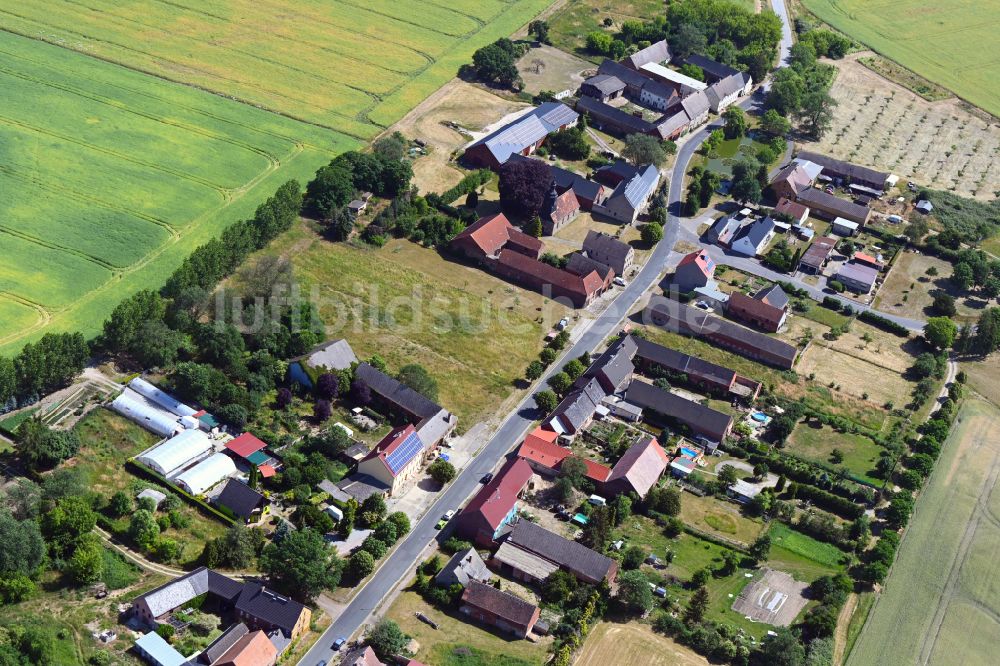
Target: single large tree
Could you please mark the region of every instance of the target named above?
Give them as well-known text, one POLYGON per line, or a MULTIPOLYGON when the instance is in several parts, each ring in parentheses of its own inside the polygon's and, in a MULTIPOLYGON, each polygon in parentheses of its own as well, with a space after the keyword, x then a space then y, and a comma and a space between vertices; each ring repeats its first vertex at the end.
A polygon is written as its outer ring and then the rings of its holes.
POLYGON ((659 167, 666 161, 667 155, 661 143, 654 137, 642 134, 631 134, 626 137, 626 145, 622 151, 622 155, 635 165, 641 165, 652 164, 659 167))
POLYGON ((633 612, 644 613, 652 608, 654 601, 649 582, 640 570, 630 570, 622 574, 618 581, 619 585, 618 598, 620 602, 633 612))
POLYGON ((0 512, 0 576, 26 575, 30 576, 34 574, 44 560, 45 554, 45 544, 37 522, 33 520, 18 520, 6 512, 0 512))
POLYGON ((547 163, 535 160, 511 160, 501 166, 498 186, 501 202, 504 212, 520 220, 530 220, 539 215, 542 207, 553 185, 553 178, 547 163))
POLYGON ((404 653, 409 639, 397 623, 384 617, 376 623, 367 634, 366 640, 380 659, 387 660, 404 653))
POLYGON ((924 336, 928 343, 940 350, 949 349, 953 344, 958 331, 957 326, 949 317, 932 317, 928 319, 924 329, 924 336))
POLYGON ((334 588, 339 584, 341 576, 341 564, 318 532, 308 528, 291 532, 279 543, 272 543, 265 546, 260 558, 261 569, 279 586, 300 599, 313 599, 324 590, 334 588))

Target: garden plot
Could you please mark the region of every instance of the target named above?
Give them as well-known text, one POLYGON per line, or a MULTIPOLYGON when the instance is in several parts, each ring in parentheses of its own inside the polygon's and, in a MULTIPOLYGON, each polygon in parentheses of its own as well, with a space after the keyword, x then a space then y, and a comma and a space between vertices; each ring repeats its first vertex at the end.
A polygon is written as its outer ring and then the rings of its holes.
POLYGON ((734 611, 741 613, 755 621, 777 626, 789 626, 808 602, 804 594, 809 584, 798 581, 786 573, 765 568, 759 578, 747 585, 732 606, 734 611))
POLYGON ((929 102, 902 87, 887 80, 857 62, 858 54, 835 63, 839 70, 831 91, 837 101, 832 128, 821 141, 803 146, 809 149, 860 164, 890 171, 905 181, 912 180, 921 184, 975 198, 992 199, 996 190, 1000 189, 1000 125, 994 120, 985 120, 982 113, 971 113, 964 104, 954 99, 929 102))

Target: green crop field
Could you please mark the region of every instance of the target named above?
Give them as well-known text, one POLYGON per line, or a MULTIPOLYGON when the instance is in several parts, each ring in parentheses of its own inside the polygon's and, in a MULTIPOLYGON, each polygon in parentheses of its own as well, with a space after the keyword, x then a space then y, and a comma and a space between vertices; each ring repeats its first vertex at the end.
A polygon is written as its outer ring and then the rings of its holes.
POLYGON ((1000 32, 996 28, 1000 18, 1000 3, 977 0, 949 0, 945 2, 928 0, 801 0, 808 9, 825 22, 925 78, 950 90, 960 97, 996 115, 1000 115, 1000 61, 995 57, 1000 48, 1000 32))
POLYGON ((47 331, 97 332, 105 316, 126 295, 142 288, 158 288, 184 257, 236 219, 247 216, 283 182, 294 177, 304 184, 318 168, 338 153, 362 146, 455 74, 476 47, 512 33, 536 15, 550 0, 469 0, 393 3, 388 0, 347 1, 227 0, 159 2, 153 0, 32 3, 0 0, 0 250, 0 353, 10 353, 47 331))
POLYGON ((897 560, 870 617, 847 662, 849 666, 883 663, 914 664, 996 664, 991 656, 1000 637, 1000 561, 995 557, 1000 544, 1000 483, 1000 409, 981 400, 970 400, 959 412, 956 428, 946 443, 926 491, 920 497, 897 560))

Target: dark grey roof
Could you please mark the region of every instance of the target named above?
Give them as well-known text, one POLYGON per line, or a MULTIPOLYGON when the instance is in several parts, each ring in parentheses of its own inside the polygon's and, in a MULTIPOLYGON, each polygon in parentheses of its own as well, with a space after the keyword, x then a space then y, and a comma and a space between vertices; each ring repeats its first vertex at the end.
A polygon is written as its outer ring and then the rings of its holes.
POLYGON ((456 583, 467 586, 470 580, 487 581, 491 576, 490 571, 477 551, 473 547, 467 550, 456 552, 435 578, 436 585, 449 586, 456 583))
POLYGON ((640 380, 634 380, 626 392, 626 400, 645 409, 649 409, 687 425, 694 433, 708 435, 718 440, 725 435, 732 423, 732 416, 687 399, 640 380))
POLYGON ((797 154, 798 158, 810 161, 821 166, 826 173, 843 178, 849 178, 853 181, 870 184, 884 190, 890 174, 873 169, 830 157, 826 155, 809 151, 801 151, 797 154))
POLYGON ((592 259, 578 252, 571 254, 565 269, 577 275, 582 276, 588 275, 591 271, 596 271, 603 281, 609 273, 613 273, 613 269, 608 265, 592 259))
POLYGON ((384 494, 389 491, 389 487, 378 479, 366 474, 354 474, 333 485, 337 492, 331 492, 329 485, 323 483, 319 484, 320 488, 330 493, 331 497, 339 501, 346 501, 350 498, 362 502, 372 494, 384 494))
POLYGON ((852 221, 861 221, 866 220, 870 210, 863 206, 830 194, 818 188, 808 187, 799 192, 796 198, 797 202, 802 203, 812 208, 820 208, 827 212, 832 211, 837 215, 852 221))
POLYGON ((574 431, 578 430, 592 417, 597 405, 607 396, 596 379, 592 379, 581 387, 569 393, 559 404, 552 414, 552 418, 558 417, 572 427, 574 431))
POLYGON ((599 167, 595 172, 595 176, 599 179, 609 179, 613 184, 633 178, 640 170, 625 160, 618 159, 611 164, 599 167))
POLYGON ((630 254, 634 252, 631 246, 609 235, 593 230, 589 230, 583 244, 583 250, 598 261, 606 261, 624 264, 630 254))
POLYGON ((660 40, 643 49, 638 51, 625 59, 635 68, 639 68, 643 65, 650 63, 660 63, 670 61, 671 57, 668 44, 666 40, 660 40))
POLYGON ((237 597, 241 592, 243 584, 205 567, 200 567, 190 573, 175 579, 136 598, 135 602, 145 600, 153 616, 157 617, 184 604, 200 595, 209 593, 229 601, 237 597))
POLYGON ((478 581, 471 581, 464 591, 462 598, 462 602, 484 610, 497 617, 517 626, 523 626, 530 630, 532 621, 538 611, 538 607, 509 592, 504 591, 478 581))
POLYGON ((710 109, 710 104, 707 96, 704 91, 697 91, 682 99, 681 104, 682 107, 689 117, 692 120, 708 113, 710 109))
POLYGON ((684 64, 692 64, 702 69, 705 74, 712 78, 719 79, 738 73, 738 70, 719 62, 713 60, 705 56, 697 54, 693 54, 684 60, 684 64))
POLYGON ((649 341, 642 338, 634 338, 637 350, 636 356, 645 361, 657 364, 673 372, 687 375, 693 381, 706 381, 727 386, 731 385, 737 373, 730 369, 649 341))
POLYGON ((635 370, 632 360, 636 353, 636 342, 632 336, 625 336, 618 340, 595 361, 591 365, 578 383, 585 377, 595 377, 601 372, 617 391, 635 370))
POLYGON ((598 74, 585 80, 584 84, 594 87, 604 95, 608 95, 624 89, 625 83, 616 76, 609 74, 598 74))
POLYGON ((577 101, 576 108, 580 113, 587 113, 595 121, 601 124, 609 124, 622 133, 629 134, 633 133, 648 134, 654 132, 656 128, 652 123, 604 103, 597 99, 584 96, 577 101))
POLYGON ((231 478, 227 482, 222 491, 215 499, 216 504, 226 507, 239 517, 246 519, 259 507, 267 501, 263 495, 238 479, 231 478))
POLYGON ((268 589, 259 583, 253 582, 247 582, 235 604, 237 610, 265 624, 281 629, 286 635, 290 636, 305 607, 299 602, 268 589))
POLYGON ((876 282, 879 272, 876 268, 863 264, 850 262, 842 265, 837 272, 837 278, 844 279, 871 286, 876 282))
POLYGON ((612 60, 606 59, 599 66, 598 73, 603 75, 612 76, 617 78, 628 86, 633 88, 640 89, 653 80, 637 71, 612 60))
POLYGON ((734 244, 737 240, 746 239, 756 248, 775 230, 775 224, 772 218, 768 216, 744 227, 733 240, 734 244))
POLYGON ((575 574, 591 580, 602 580, 613 570, 614 564, 613 560, 584 546, 545 529, 526 520, 519 520, 514 526, 507 538, 510 543, 550 561, 575 574))
POLYGON ((669 315, 670 320, 665 328, 688 335, 705 336, 732 340, 764 352, 772 357, 782 359, 790 368, 798 354, 797 348, 776 338, 746 328, 728 320, 710 315, 698 309, 682 304, 675 300, 662 297, 651 299, 646 310, 663 315, 669 315))
POLYGON ((230 627, 206 648, 202 652, 198 657, 198 662, 207 666, 210 666, 220 659, 230 648, 244 636, 248 634, 249 630, 244 623, 240 622, 230 627))
POLYGON ((682 107, 674 107, 677 111, 669 115, 666 115, 658 121, 658 126, 660 133, 664 136, 668 136, 674 133, 675 131, 684 127, 690 122, 691 118, 685 110, 682 103, 682 107))
POLYGON ((780 309, 785 309, 789 304, 789 300, 787 295, 779 284, 775 284, 764 288, 757 292, 754 296, 757 300, 761 300, 771 305, 780 309))
POLYGON ((431 418, 441 411, 441 407, 426 397, 395 379, 378 370, 367 363, 360 363, 355 372, 355 378, 363 382, 375 393, 385 400, 422 419, 431 418))

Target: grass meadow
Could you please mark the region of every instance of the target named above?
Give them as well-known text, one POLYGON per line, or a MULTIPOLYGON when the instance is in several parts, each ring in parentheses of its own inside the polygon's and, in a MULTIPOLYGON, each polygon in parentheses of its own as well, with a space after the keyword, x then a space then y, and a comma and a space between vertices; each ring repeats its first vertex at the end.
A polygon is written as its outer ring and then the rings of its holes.
POLYGON ((945 3, 928 0, 801 0, 805 7, 830 25, 925 78, 950 90, 963 99, 996 115, 1000 115, 1000 62, 994 57, 1000 47, 1000 33, 995 29, 1000 17, 1000 5, 994 2, 982 2, 975 0, 950 0, 945 3))
POLYGON ((337 2, 270 0, 183 0, 179 2, 92 0, 51 4, 0 0, 0 27, 124 65, 166 79, 188 84, 365 140, 374 137, 453 76, 476 48, 517 30, 550 4, 550 0, 474 0, 399 2, 392 0, 341 0, 337 2))
POLYGON ((995 556, 1000 544, 1000 529, 996 520, 1000 512, 1000 491, 997 484, 1000 456, 1000 411, 993 405, 974 397, 964 404, 925 491, 920 496, 897 559, 865 627, 847 660, 848 666, 879 663, 972 664, 994 664, 995 646, 1000 638, 1000 584, 1000 563, 995 556))

